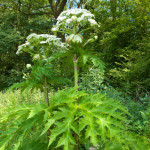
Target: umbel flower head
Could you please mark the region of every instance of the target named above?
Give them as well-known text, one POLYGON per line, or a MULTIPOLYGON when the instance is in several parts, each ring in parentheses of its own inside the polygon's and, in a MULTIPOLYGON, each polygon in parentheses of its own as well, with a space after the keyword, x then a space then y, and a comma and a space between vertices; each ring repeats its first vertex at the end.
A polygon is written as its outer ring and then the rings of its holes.
POLYGON ((33 33, 27 37, 27 39, 26 43, 19 46, 18 49, 17 53, 15 54, 19 54, 23 52, 24 51, 29 53, 33 55, 33 56, 40 53, 40 55, 44 55, 50 52, 52 52, 52 53, 57 51, 61 51, 66 49, 65 45, 61 42, 60 38, 57 38, 55 35, 43 34, 38 35, 34 33, 33 33))
POLYGON ((77 23, 78 26, 82 27, 88 24, 90 24, 90 26, 99 26, 95 20, 94 21, 94 16, 95 15, 91 14, 91 12, 85 9, 69 9, 71 10, 64 11, 61 13, 57 19, 57 23, 56 26, 61 29, 66 28, 73 29, 74 25, 74 23, 77 23))

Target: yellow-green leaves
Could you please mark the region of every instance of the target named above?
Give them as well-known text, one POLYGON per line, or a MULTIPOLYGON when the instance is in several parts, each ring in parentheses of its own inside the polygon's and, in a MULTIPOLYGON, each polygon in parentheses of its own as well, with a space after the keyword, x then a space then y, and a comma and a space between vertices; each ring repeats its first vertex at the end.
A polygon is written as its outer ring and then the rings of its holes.
POLYGON ((55 119, 48 119, 48 120, 45 124, 45 126, 41 134, 42 135, 46 133, 54 123, 55 121, 55 119))

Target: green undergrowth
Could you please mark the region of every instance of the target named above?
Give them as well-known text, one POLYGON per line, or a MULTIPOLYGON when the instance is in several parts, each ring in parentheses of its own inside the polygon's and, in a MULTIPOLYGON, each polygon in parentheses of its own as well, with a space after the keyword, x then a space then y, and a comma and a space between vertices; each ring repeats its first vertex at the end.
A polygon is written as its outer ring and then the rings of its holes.
MULTIPOLYGON (((18 90, 10 91, 9 92, 5 91, 0 92, 0 115, 5 114, 3 113, 7 113, 7 109, 14 108, 19 105, 23 104, 24 103, 29 104, 33 104, 44 103, 44 96, 43 92, 42 92, 39 90, 34 90, 31 94, 30 90, 29 92, 23 92, 23 94, 19 88, 18 90)), ((49 94, 51 97, 52 93, 52 92, 50 92, 49 94)))

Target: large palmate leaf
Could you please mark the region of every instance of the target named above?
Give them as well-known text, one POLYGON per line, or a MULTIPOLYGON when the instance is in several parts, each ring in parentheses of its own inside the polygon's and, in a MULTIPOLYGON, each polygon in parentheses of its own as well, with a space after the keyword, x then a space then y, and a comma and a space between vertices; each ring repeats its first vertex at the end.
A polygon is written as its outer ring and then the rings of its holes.
POLYGON ((115 138, 117 139, 118 138, 118 134, 124 130, 125 128, 122 123, 125 121, 127 121, 124 115, 127 114, 125 109, 119 108, 122 106, 113 100, 109 99, 104 95, 98 94, 94 94, 96 95, 91 95, 82 97, 79 102, 80 102, 79 105, 81 117, 80 127, 80 131, 86 130, 85 137, 86 138, 90 138, 93 145, 96 145, 100 136, 105 143, 106 138, 111 138, 109 139, 115 138))
POLYGON ((131 149, 132 150, 143 150, 142 148, 144 147, 148 149, 147 141, 144 141, 142 137, 135 138, 136 136, 126 131, 127 129, 126 127, 128 122, 126 118, 127 114, 129 116, 128 112, 120 103, 120 102, 109 98, 105 95, 99 94, 88 94, 83 91, 77 91, 77 87, 59 91, 55 94, 51 100, 51 105, 47 106, 43 104, 31 105, 30 106, 24 105, 19 107, 15 109, 9 114, 0 119, 0 149, 7 150, 11 146, 13 150, 21 149, 28 139, 31 144, 24 146, 30 148, 28 147, 37 141, 37 140, 41 142, 44 147, 47 146, 45 149, 49 148, 53 149, 57 149, 71 150, 77 144, 75 139, 77 134, 79 138, 79 143, 83 145, 80 141, 84 141, 85 145, 87 143, 92 146, 96 146, 101 144, 101 148, 114 147, 117 146, 113 144, 117 142, 120 149, 125 150, 131 149), (38 139, 34 139, 37 135, 38 139), (142 146, 138 145, 142 144, 142 146))
POLYGON ((0 122, 0 129, 2 130, 0 136, 1 141, 0 142, 0 147, 6 147, 7 150, 7 146, 11 141, 12 139, 14 142, 12 149, 17 150, 22 144, 26 137, 30 135, 33 131, 33 126, 34 128, 34 130, 37 131, 40 129, 50 116, 51 115, 47 115, 48 107, 45 105, 41 104, 37 104, 37 105, 28 106, 24 105, 21 107, 15 109, 9 114, 3 117, 0 122))
POLYGON ((59 136, 58 140, 56 148, 57 147, 64 146, 64 150, 70 150, 70 147, 73 143, 73 145, 77 144, 75 142, 74 136, 73 138, 73 133, 79 134, 78 128, 77 125, 75 118, 75 116, 77 113, 77 109, 78 109, 76 105, 72 103, 71 105, 70 103, 68 107, 65 107, 59 108, 59 111, 55 112, 53 118, 58 121, 55 123, 56 127, 57 128, 52 129, 51 132, 49 144, 50 146, 55 140, 56 142, 57 137, 59 136))

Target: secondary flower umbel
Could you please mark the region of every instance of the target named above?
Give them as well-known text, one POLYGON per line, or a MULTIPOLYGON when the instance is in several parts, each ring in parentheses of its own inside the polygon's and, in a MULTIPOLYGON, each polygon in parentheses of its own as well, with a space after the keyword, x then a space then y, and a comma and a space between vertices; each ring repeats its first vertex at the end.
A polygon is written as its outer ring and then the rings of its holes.
POLYGON ((38 59, 46 58, 50 57, 51 54, 55 52, 62 51, 66 50, 67 49, 65 45, 61 41, 59 37, 58 39, 55 35, 43 34, 38 35, 34 33, 33 33, 27 37, 27 39, 26 43, 19 46, 18 49, 17 54, 19 54, 23 52, 24 51, 31 54, 32 58, 37 60, 38 59))

